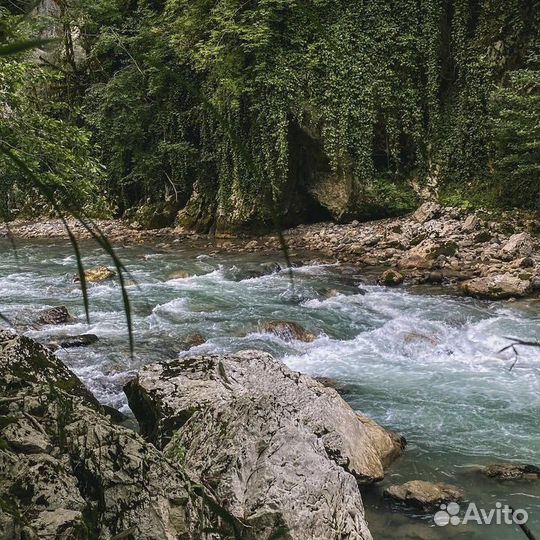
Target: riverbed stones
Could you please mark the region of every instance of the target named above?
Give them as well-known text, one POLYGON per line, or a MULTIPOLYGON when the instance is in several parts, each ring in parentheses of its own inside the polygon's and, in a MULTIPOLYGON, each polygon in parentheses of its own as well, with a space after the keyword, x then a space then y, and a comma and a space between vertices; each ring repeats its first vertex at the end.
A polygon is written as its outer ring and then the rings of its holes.
POLYGON ((305 342, 313 342, 317 337, 312 333, 308 331, 299 324, 291 321, 267 321, 259 324, 258 329, 261 332, 274 334, 285 341, 290 341, 297 340, 305 342))
POLYGON ((396 270, 392 269, 386 269, 381 275, 378 281, 381 285, 390 286, 396 286, 400 284, 404 281, 404 277, 401 273, 396 270))
POLYGON ((487 477, 503 481, 510 480, 538 480, 540 477, 540 467, 528 464, 495 463, 494 464, 490 464, 482 468, 481 471, 487 477))
POLYGON ((413 480, 397 485, 392 485, 384 490, 384 496, 393 499, 394 501, 417 507, 425 511, 430 511, 437 508, 441 503, 458 502, 463 499, 463 493, 461 489, 453 485, 442 483, 434 483, 421 480, 413 480))
POLYGON ((418 222, 422 224, 437 217, 441 214, 442 210, 440 205, 432 201, 429 201, 422 204, 413 214, 413 218, 418 222))
POLYGON ((41 325, 57 325, 64 324, 70 321, 72 318, 66 306, 58 306, 46 309, 40 312, 36 322, 41 325))
MULTIPOLYGON (((1 505, 0 523, 9 533, 9 539, 57 538, 62 539, 97 537, 105 539, 127 537, 154 540, 185 538, 218 539, 232 537, 231 528, 210 507, 220 508, 218 503, 201 487, 195 488, 179 465, 173 466, 162 453, 131 430, 112 424, 102 412, 100 405, 74 374, 47 349, 28 338, 0 330, 0 497, 1 505)), ((236 523, 231 516, 229 523, 236 523)))
MULTIPOLYGON (((84 273, 87 282, 92 283, 102 282, 113 278, 116 274, 112 269, 106 266, 100 266, 85 270, 84 273)), ((79 278, 77 276, 76 280, 77 282, 79 278)))
POLYGON ((293 371, 267 353, 259 351, 242 351, 235 354, 213 354, 185 357, 170 362, 146 365, 125 389, 131 407, 140 423, 142 433, 173 459, 177 459, 204 485, 210 488, 231 513, 244 520, 254 538, 269 538, 270 531, 279 525, 283 538, 363 538, 367 535, 362 504, 357 484, 368 484, 383 479, 385 465, 403 450, 404 440, 387 432, 371 420, 357 415, 332 388, 325 387, 309 377, 293 371))
POLYGON ((494 274, 483 277, 475 278, 465 281, 461 285, 462 289, 465 293, 475 297, 496 300, 514 297, 523 297, 530 293, 532 289, 532 284, 530 279, 522 279, 518 276, 507 274, 494 274))
POLYGON ((79 335, 73 335, 59 336, 49 342, 47 345, 54 350, 58 348, 68 348, 83 347, 91 345, 95 343, 99 340, 98 336, 94 334, 83 334, 79 335))

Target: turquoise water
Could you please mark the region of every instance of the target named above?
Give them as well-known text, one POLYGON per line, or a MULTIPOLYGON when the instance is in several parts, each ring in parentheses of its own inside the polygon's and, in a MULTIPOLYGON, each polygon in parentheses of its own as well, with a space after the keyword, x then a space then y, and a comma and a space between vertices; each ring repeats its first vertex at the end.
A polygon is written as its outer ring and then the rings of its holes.
MULTIPOLYGON (((498 502, 529 511, 529 528, 540 535, 540 497, 537 483, 519 482, 501 484, 477 475, 474 467, 488 462, 511 461, 539 464, 539 405, 540 357, 537 349, 522 347, 515 367, 510 371, 514 358, 512 351, 497 352, 509 343, 503 336, 537 340, 540 317, 538 300, 498 303, 455 297, 434 289, 389 289, 375 285, 373 276, 351 268, 309 264, 295 269, 293 284, 285 271, 272 272, 272 264, 280 259, 279 254, 228 254, 173 245, 118 248, 118 253, 137 283, 128 286, 135 321, 136 355, 130 359, 118 283, 113 281, 89 287, 92 323, 85 324, 79 287, 72 281, 76 270, 73 254, 66 243, 19 243, 18 263, 6 242, 0 244, 0 311, 36 339, 46 341, 59 334, 96 333, 101 340, 90 348, 62 350, 59 355, 103 402, 129 413, 122 387, 141 365, 182 355, 181 340, 196 332, 208 339, 190 352, 226 351, 257 347, 273 353, 293 369, 335 379, 343 389, 343 397, 355 408, 405 436, 409 443, 405 455, 393 464, 384 482, 364 494, 371 529, 376 539, 450 538, 495 539, 525 538, 514 525, 466 525, 437 527, 430 516, 417 516, 413 510, 401 511, 380 497, 383 486, 412 479, 424 479, 458 484, 466 491, 466 499, 488 510, 498 502), (313 343, 287 342, 256 330, 260 322, 275 319, 295 321, 319 336, 313 343), (27 327, 39 308, 64 304, 76 318, 68 325, 40 328, 27 327), (166 280, 171 273, 182 269, 194 275, 190 278, 166 280)), ((89 243, 84 250, 87 267, 110 263, 106 257, 89 243)))

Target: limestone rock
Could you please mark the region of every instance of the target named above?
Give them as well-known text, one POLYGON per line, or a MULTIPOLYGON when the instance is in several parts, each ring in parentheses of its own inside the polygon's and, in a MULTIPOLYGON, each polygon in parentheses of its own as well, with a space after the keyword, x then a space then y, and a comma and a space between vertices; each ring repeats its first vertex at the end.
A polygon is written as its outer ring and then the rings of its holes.
POLYGON ((522 232, 511 236, 501 249, 502 253, 511 255, 528 256, 532 253, 533 249, 533 241, 530 235, 526 232, 522 232))
POLYGON ((173 466, 158 449, 147 443, 135 432, 111 423, 96 400, 75 376, 47 349, 28 338, 0 331, 0 448, 0 500, 10 502, 0 510, 0 528, 5 529, 14 540, 45 538, 69 539, 94 537, 106 540, 118 535, 148 540, 188 538, 217 539, 230 537, 231 528, 209 507, 217 504, 203 488, 195 489, 190 480, 178 466, 173 466))
POLYGON ((71 320, 72 318, 68 311, 67 307, 63 306, 58 306, 52 308, 46 309, 40 312, 39 316, 36 322, 41 325, 56 325, 63 324, 71 320))
POLYGON ((524 280, 510 274, 494 274, 488 276, 471 279, 463 282, 461 285, 462 290, 468 295, 483 298, 496 300, 505 298, 526 296, 532 289, 532 284, 530 280, 524 280))
POLYGON ((299 324, 295 322, 285 321, 270 321, 259 324, 259 331, 273 334, 286 341, 297 340, 307 342, 311 342, 315 340, 316 336, 306 330, 299 324))
MULTIPOLYGON (((85 270, 84 274, 87 282, 92 283, 105 281, 113 278, 116 274, 113 270, 105 266, 101 266, 94 268, 85 270)), ((77 281, 80 279, 76 276, 75 280, 77 281)))
POLYGON ((60 336, 48 343, 49 348, 70 348, 88 346, 99 341, 98 337, 94 334, 80 334, 82 335, 66 336, 60 336))
POLYGON ((413 480, 403 484, 390 486, 384 491, 384 495, 396 501, 418 507, 426 511, 432 510, 443 503, 458 502, 463 499, 463 492, 457 487, 452 485, 441 483, 435 483, 419 480, 413 480))
POLYGON ((388 269, 382 273, 379 279, 379 283, 383 285, 390 286, 395 286, 400 284, 404 281, 404 276, 399 272, 393 269, 388 269))
POLYGON ((299 539, 318 538, 367 538, 369 534, 364 521, 364 512, 356 483, 367 484, 382 479, 385 465, 403 450, 404 440, 388 433, 371 420, 358 416, 333 389, 325 387, 309 377, 292 371, 268 354, 258 351, 244 351, 234 354, 192 356, 146 366, 125 389, 131 407, 139 421, 142 432, 212 491, 226 508, 250 527, 250 538, 270 538, 272 530, 279 526, 283 538, 299 539))
POLYGON ((441 214, 442 210, 441 205, 431 201, 423 203, 413 214, 413 218, 420 223, 424 223, 437 217, 441 214))
POLYGON ((457 251, 458 247, 453 241, 436 241, 429 239, 425 239, 419 244, 408 250, 399 261, 399 267, 405 269, 431 269, 436 265, 436 261, 439 256, 453 256, 457 251))
POLYGON ((532 465, 522 464, 497 463, 485 466, 482 471, 487 477, 494 478, 498 480, 538 480, 540 476, 540 467, 532 465))

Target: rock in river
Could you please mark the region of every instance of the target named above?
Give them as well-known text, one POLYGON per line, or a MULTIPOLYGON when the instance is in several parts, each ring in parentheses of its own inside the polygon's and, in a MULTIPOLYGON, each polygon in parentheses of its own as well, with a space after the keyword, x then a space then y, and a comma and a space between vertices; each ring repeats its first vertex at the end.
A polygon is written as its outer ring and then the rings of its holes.
POLYGON ((131 407, 140 423, 142 432, 172 459, 180 463, 205 486, 212 490, 223 505, 250 528, 250 538, 269 539, 278 528, 281 538, 297 539, 326 538, 369 538, 358 484, 366 484, 383 479, 385 465, 403 450, 404 440, 387 432, 371 420, 357 415, 333 389, 325 387, 309 377, 293 371, 267 353, 256 351, 244 351, 234 354, 213 354, 181 358, 168 363, 147 365, 125 389, 131 407))
POLYGON ((315 340, 316 336, 302 327, 301 325, 295 322, 285 321, 270 321, 259 324, 259 331, 273 334, 286 341, 299 340, 299 341, 310 342, 315 340))
POLYGON ((404 276, 399 272, 393 269, 388 269, 383 272, 378 281, 382 285, 391 286, 395 286, 400 284, 404 281, 404 276))
MULTIPOLYGON (((100 266, 95 268, 89 269, 84 271, 85 278, 89 283, 100 282, 108 280, 114 277, 116 274, 113 270, 105 266, 100 266)), ((75 279, 75 281, 79 281, 78 275, 75 279)))
POLYGON ((40 312, 39 316, 36 322, 41 325, 54 325, 63 324, 71 320, 72 318, 68 311, 67 307, 63 306, 58 306, 52 308, 46 309, 40 312))
POLYGON ((497 479, 498 480, 538 480, 540 476, 540 467, 532 465, 525 464, 495 463, 486 466, 482 468, 482 473, 488 477, 497 479))
POLYGON ((400 485, 391 485, 384 491, 384 495, 396 501, 418 507, 426 511, 429 511, 438 507, 441 503, 456 502, 462 500, 463 494, 461 490, 455 486, 442 483, 435 483, 419 480, 413 480, 400 485))

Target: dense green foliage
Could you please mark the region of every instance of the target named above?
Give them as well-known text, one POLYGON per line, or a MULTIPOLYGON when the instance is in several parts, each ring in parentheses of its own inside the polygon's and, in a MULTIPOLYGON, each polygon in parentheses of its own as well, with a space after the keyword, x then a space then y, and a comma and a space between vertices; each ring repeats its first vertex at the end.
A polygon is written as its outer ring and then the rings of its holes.
MULTIPOLYGON (((84 208, 89 214, 105 214, 108 208, 101 183, 104 170, 95 156, 95 148, 90 144, 91 133, 78 127, 65 118, 73 113, 64 102, 59 100, 49 99, 48 91, 63 75, 54 73, 35 62, 35 55, 31 52, 21 55, 5 55, 0 58, 0 87, 2 97, 0 119, 0 140, 3 146, 24 162, 26 167, 52 192, 60 205, 64 207, 84 208)), ((14 212, 25 215, 50 212, 51 207, 30 182, 25 172, 16 166, 6 153, 0 153, 0 188, 6 196, 0 200, 2 216, 6 217, 14 212)), ((19 28, 25 24, 17 17, 8 17, 7 12, 3 11, 3 24, 0 31, 4 43, 16 42, 25 32, 19 28)))
MULTIPOLYGON (((207 230, 269 223, 273 206, 290 222, 331 217, 342 219, 399 213, 416 204, 411 187, 492 205, 535 207, 539 192, 539 63, 533 55, 540 21, 539 3, 522 0, 414 0, 354 2, 342 0, 139 0, 100 0, 69 3, 48 1, 57 7, 54 17, 64 45, 55 63, 63 68, 38 99, 50 105, 39 112, 55 119, 66 115, 49 104, 67 103, 69 115, 94 133, 96 156, 106 167, 107 190, 121 212, 144 203, 172 214, 186 204, 180 222, 207 230)), ((67 138, 87 148, 86 131, 67 138)), ((79 159, 87 159, 86 151, 76 152, 79 159)))

